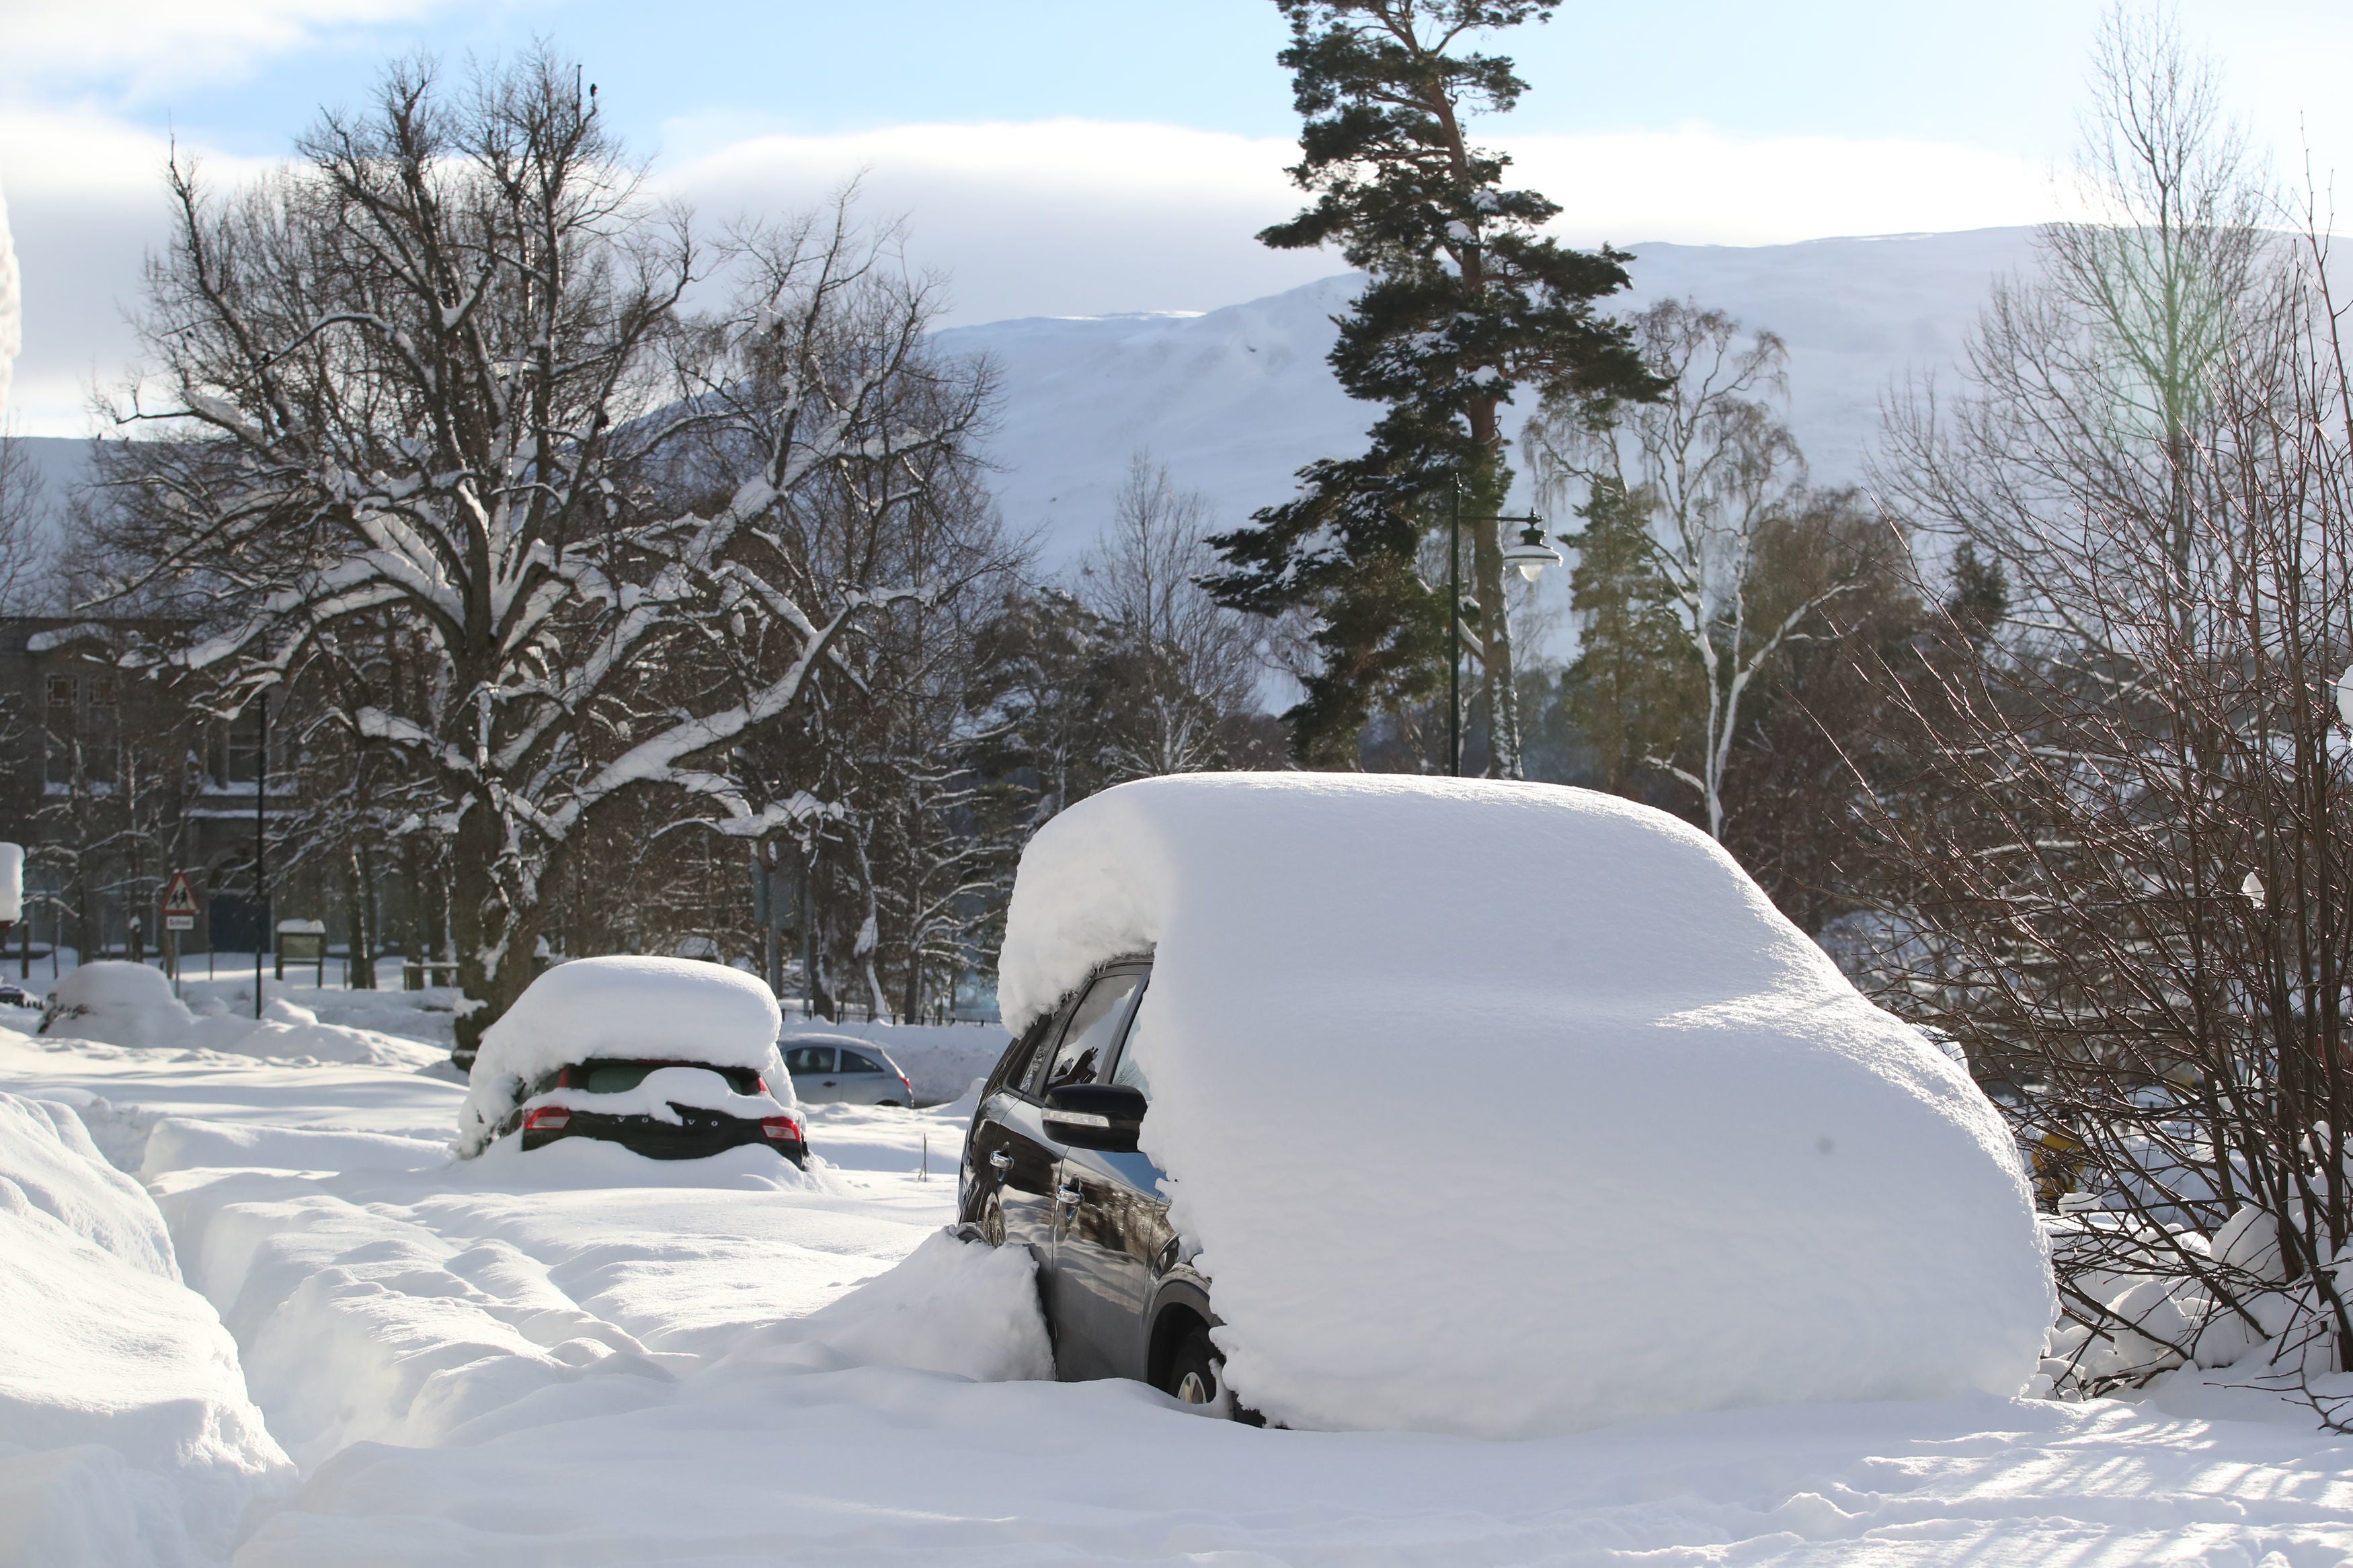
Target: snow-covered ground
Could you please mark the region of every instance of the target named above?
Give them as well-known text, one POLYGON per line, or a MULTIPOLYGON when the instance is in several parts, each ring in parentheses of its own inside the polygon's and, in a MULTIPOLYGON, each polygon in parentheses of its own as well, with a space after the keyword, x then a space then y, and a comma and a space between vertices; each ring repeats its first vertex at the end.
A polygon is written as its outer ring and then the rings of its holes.
MULTIPOLYGON (((1700 1415, 1531 1442, 1251 1429, 1199 1416, 1136 1384, 1041 1382, 1045 1349, 1020 1259, 941 1240, 967 1104, 930 1110, 807 1107, 820 1167, 802 1176, 763 1149, 675 1166, 587 1144, 452 1163, 447 1152, 463 1088, 441 1075, 383 1064, 38 1039, 0 1029, 0 1092, 80 1106, 159 1207, 58 1132, 45 1159, 47 1206, 23 1178, 25 1131, 0 1134, 14 1184, 0 1182, 0 1275, 13 1285, 0 1389, 28 1382, 26 1324, 37 1324, 75 1415, 45 1425, 0 1396, 0 1563, 367 1565, 818 1562, 1808 1564, 2231 1564, 2242 1568, 2333 1568, 2353 1557, 2353 1443, 2287 1426, 2179 1419, 2114 1401, 2075 1405, 1984 1398, 1700 1415), (154 1404, 112 1395, 175 1365, 218 1414, 205 1441, 176 1440, 154 1404), (233 1370, 269 1433, 240 1431, 233 1370), (109 1282, 90 1287, 50 1265, 66 1251, 109 1282), (182 1288, 162 1268, 164 1222, 182 1288), (167 1325, 140 1352, 136 1323, 167 1325), (74 1171, 86 1204, 58 1200, 74 1171)), ((436 1015, 362 993, 361 1012, 429 1035, 436 1015)))

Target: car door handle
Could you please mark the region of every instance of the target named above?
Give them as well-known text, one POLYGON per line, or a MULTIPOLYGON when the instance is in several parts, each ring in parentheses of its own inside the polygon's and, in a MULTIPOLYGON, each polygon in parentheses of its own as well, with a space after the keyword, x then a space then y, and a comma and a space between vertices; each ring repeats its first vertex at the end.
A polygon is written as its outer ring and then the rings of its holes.
POLYGON ((821 1087, 838 1087, 837 1081, 829 1079, 822 1082, 821 1087))
POLYGON ((988 1156, 988 1163, 993 1169, 1000 1173, 1008 1171, 1014 1163, 1012 1157, 1002 1149, 991 1152, 988 1156))
POLYGON ((1068 1183, 1058 1184, 1057 1197, 1063 1204, 1075 1205, 1082 1201, 1082 1194, 1079 1188, 1068 1183))

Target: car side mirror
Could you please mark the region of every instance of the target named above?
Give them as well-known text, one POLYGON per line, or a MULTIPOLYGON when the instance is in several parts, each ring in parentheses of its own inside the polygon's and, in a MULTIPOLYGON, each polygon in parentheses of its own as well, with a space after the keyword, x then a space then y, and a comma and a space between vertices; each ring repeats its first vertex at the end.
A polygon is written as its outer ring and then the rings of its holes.
POLYGON ((1135 1089, 1113 1085, 1066 1085, 1048 1091, 1042 1117, 1046 1134, 1067 1146, 1123 1152, 1136 1151, 1141 1122, 1149 1105, 1144 1094, 1135 1089))

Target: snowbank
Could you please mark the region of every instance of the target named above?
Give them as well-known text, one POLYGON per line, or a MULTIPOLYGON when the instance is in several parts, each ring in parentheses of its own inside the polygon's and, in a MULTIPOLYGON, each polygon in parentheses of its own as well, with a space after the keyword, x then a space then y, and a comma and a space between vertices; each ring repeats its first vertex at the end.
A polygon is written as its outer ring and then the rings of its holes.
POLYGON ((416 1038, 322 1022, 314 1011, 279 995, 268 998, 259 1021, 247 1011, 218 1010, 217 1000, 205 998, 203 1016, 173 996, 171 984, 153 967, 117 961, 98 961, 69 971, 57 984, 40 1026, 41 1034, 131 1048, 202 1051, 299 1063, 324 1062, 417 1069, 445 1059, 446 1047, 416 1038))
POLYGON ((1023 1249, 963 1243, 944 1230, 930 1237, 894 1267, 811 1313, 783 1321, 750 1335, 714 1368, 722 1376, 757 1366, 782 1366, 811 1371, 834 1371, 853 1366, 892 1366, 991 1383, 1052 1378, 1052 1353, 1039 1305, 1033 1260, 1023 1249))
POLYGON ((470 1157, 481 1152, 533 1080, 562 1067, 601 1057, 628 1059, 677 1059, 758 1069, 784 1107, 790 1107, 790 1080, 775 1048, 783 1016, 772 992, 759 978, 709 963, 648 956, 602 956, 559 964, 536 979, 509 1011, 484 1032, 459 1120, 459 1153, 470 1157))
POLYGON ((165 1118, 155 1121, 146 1138, 138 1174, 149 1181, 167 1172, 207 1168, 260 1168, 320 1171, 408 1171, 447 1164, 450 1152, 448 1145, 410 1138, 353 1131, 247 1125, 186 1118, 165 1118))
POLYGON ((142 964, 118 961, 96 961, 69 971, 55 985, 40 1031, 125 1047, 151 1047, 180 1045, 195 1023, 195 1016, 173 994, 170 983, 159 971, 142 964))
POLYGON ((1142 1143, 1172 1179, 1174 1222, 1201 1246, 1232 1384, 1247 1401, 1289 1425, 1526 1436, 1682 1412, 1772 1404, 2015 1394, 2035 1371, 2054 1301, 2027 1187, 1995 1110, 1953 1063, 1858 994, 1711 840, 1665 815, 1605 795, 1547 785, 1297 773, 1165 777, 1118 786, 1053 818, 1025 851, 1010 909, 998 994, 1017 1031, 1110 956, 1157 950, 1134 1042, 1153 1089, 1142 1143))
POLYGON ((247 1395, 235 1346, 211 1306, 181 1284, 160 1214, 139 1184, 108 1166, 68 1106, 0 1093, 0 1322, 6 1325, 6 1352, 0 1355, 0 1561, 123 1566, 226 1555, 246 1502, 291 1479, 289 1464, 247 1395))

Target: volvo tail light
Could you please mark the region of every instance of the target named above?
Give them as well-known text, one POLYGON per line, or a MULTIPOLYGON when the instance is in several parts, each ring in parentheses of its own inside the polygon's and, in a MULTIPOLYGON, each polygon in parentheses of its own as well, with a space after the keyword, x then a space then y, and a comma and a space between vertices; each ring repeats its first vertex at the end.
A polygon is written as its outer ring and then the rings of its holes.
POLYGON ((532 1110, 526 1116, 523 1124, 524 1131, 560 1131, 567 1126, 572 1112, 567 1109, 560 1106, 543 1106, 532 1110))
POLYGON ((761 1123, 765 1136, 769 1140, 790 1142, 804 1142, 803 1132, 799 1124, 788 1116, 772 1116, 762 1119, 761 1123))

